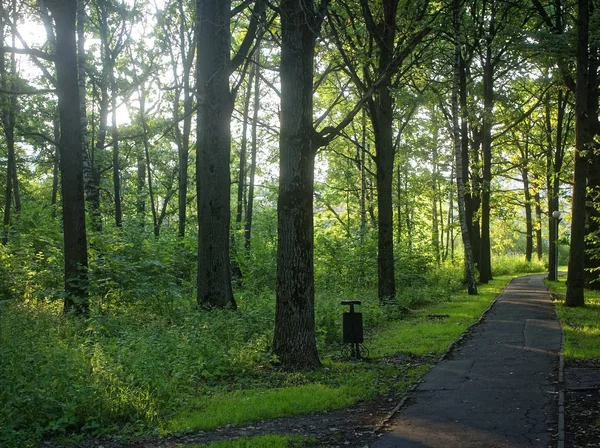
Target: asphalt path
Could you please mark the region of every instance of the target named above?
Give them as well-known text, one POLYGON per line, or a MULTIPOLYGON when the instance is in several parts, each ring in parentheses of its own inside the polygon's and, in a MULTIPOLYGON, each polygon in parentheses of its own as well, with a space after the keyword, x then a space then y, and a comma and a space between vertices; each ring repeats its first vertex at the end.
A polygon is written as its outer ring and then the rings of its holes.
POLYGON ((513 279, 497 299, 484 318, 456 348, 425 375, 422 381, 407 399, 407 403, 390 422, 389 431, 369 446, 373 448, 410 447, 451 448, 497 448, 556 447, 558 408, 558 364, 562 335, 550 294, 543 283, 543 274, 513 279))

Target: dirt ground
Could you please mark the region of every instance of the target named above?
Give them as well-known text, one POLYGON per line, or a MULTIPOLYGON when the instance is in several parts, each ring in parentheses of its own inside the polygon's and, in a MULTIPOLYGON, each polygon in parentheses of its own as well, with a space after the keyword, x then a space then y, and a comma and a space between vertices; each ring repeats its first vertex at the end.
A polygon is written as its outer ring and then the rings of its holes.
MULTIPOLYGON (((567 390, 565 394, 565 445, 569 448, 596 448, 600 447, 600 408, 600 390, 589 389, 591 390, 567 390)), ((594 360, 586 360, 570 361, 565 365, 566 369, 577 367, 578 368, 587 368, 600 369, 600 359, 594 360)))

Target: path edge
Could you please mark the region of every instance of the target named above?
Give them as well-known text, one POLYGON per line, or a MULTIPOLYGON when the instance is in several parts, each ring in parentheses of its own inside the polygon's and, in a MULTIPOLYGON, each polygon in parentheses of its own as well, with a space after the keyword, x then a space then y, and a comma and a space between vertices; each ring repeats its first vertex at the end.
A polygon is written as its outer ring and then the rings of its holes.
POLYGON ((563 330, 563 326, 557 310, 555 301, 551 292, 546 285, 546 288, 554 306, 554 311, 561 330, 561 344, 559 352, 558 381, 558 426, 557 431, 558 433, 557 448, 565 448, 566 444, 565 419, 565 406, 564 361, 565 334, 563 330))
MULTIPOLYGON (((446 349, 438 359, 435 364, 418 378, 415 382, 408 390, 396 405, 386 416, 382 421, 373 428, 373 433, 380 431, 383 427, 387 425, 404 405, 406 402, 410 394, 416 390, 416 389, 423 380, 424 376, 436 365, 447 358, 450 353, 467 337, 473 328, 481 323, 489 312, 509 286, 514 280, 524 276, 516 276, 511 278, 500 292, 492 301, 475 322, 468 326, 462 334, 454 341, 449 344, 446 349)), ((557 448, 564 448, 564 441, 562 446, 559 445, 557 448)), ((559 422, 559 433, 560 431, 560 420, 559 422)), ((561 358, 562 356, 562 346, 561 348, 561 358)))

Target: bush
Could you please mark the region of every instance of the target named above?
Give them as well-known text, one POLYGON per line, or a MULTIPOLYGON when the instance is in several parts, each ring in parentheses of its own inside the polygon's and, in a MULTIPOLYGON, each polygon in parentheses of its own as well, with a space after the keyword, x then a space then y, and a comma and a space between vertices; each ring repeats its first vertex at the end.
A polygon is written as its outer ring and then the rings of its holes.
POLYGON ((503 256, 494 257, 492 261, 492 267, 493 275, 511 275, 533 273, 544 272, 546 268, 543 261, 534 260, 530 262, 526 261, 523 256, 511 255, 501 255, 503 256))

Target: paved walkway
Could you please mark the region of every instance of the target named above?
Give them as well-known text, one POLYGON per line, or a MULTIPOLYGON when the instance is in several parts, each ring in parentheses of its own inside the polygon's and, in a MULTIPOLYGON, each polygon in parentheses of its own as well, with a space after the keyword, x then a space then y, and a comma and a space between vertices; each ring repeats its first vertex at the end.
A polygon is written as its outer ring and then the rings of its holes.
POLYGON ((549 447, 556 446, 558 404, 556 390, 558 358, 561 342, 561 331, 550 296, 542 282, 543 274, 514 279, 501 295, 481 323, 473 328, 472 333, 444 360, 439 363, 424 377, 423 381, 408 399, 407 404, 391 422, 391 431, 369 446, 373 448, 408 447, 453 448, 494 448, 549 447))

